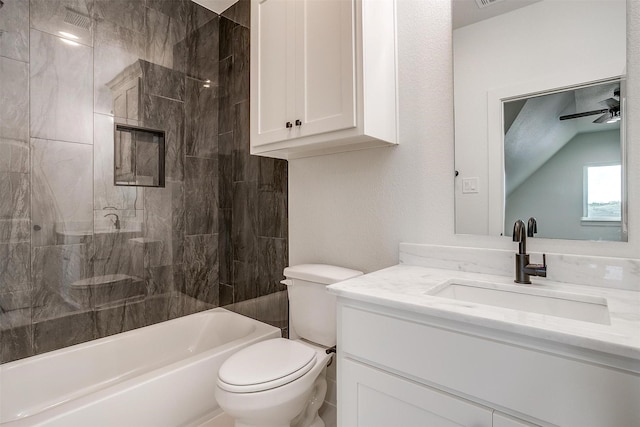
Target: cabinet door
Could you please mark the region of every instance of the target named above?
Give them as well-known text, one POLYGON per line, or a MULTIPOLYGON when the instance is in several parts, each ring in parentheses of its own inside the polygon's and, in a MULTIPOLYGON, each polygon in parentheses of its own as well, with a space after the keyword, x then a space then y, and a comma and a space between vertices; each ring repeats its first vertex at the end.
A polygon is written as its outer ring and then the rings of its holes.
POLYGON ((355 79, 355 39, 354 0, 305 0, 296 2, 296 113, 295 120, 300 120, 301 124, 294 129, 295 136, 305 136, 349 128, 356 127, 355 98, 356 94, 355 79))
POLYGON ((493 427, 538 427, 538 426, 516 418, 514 418, 498 412, 494 412, 493 417, 493 427))
POLYGON ((252 0, 251 63, 251 115, 252 136, 251 144, 256 146, 284 140, 291 136, 293 128, 287 128, 285 123, 294 121, 295 71, 295 1, 287 0, 252 0))
POLYGON ((428 426, 449 427, 461 426, 468 427, 490 427, 492 423, 492 411, 489 409, 383 371, 348 359, 341 359, 338 365, 341 369, 339 377, 340 384, 339 393, 339 425, 343 427, 387 427, 391 426, 418 427, 428 426))

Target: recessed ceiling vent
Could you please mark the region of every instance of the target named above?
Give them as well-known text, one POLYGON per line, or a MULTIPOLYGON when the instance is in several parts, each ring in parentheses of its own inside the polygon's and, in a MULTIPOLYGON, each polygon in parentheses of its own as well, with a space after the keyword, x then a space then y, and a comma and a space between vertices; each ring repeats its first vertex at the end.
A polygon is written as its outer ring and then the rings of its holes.
POLYGON ((479 8, 484 8, 492 5, 496 3, 502 2, 504 0, 475 0, 479 8))

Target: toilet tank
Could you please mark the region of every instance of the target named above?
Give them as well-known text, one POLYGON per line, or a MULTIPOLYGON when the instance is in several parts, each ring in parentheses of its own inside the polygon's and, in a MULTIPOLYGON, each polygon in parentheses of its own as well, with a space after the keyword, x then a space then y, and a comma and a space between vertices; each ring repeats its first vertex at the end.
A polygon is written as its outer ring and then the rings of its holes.
POLYGON ((328 347, 334 346, 336 342, 336 297, 327 292, 325 286, 362 275, 360 271, 330 265, 318 264, 303 264, 285 268, 284 273, 287 280, 283 281, 287 286, 289 301, 289 335, 291 339, 303 338, 311 342, 328 347))

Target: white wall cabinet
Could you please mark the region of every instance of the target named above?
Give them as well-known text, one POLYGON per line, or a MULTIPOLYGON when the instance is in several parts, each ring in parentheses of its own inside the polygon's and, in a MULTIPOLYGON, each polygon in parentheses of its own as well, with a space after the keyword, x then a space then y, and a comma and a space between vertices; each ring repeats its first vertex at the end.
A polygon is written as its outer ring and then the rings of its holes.
POLYGON ((293 158, 397 144, 397 89, 395 0, 252 0, 251 49, 251 153, 270 157, 293 158))
POLYGON ((640 426, 640 410, 634 399, 640 392, 640 377, 637 372, 626 370, 625 363, 613 363, 616 359, 577 350, 573 356, 569 346, 561 345, 557 353, 523 337, 504 337, 489 329, 478 330, 475 326, 340 298, 338 302, 338 426, 368 425, 363 419, 375 426, 378 419, 388 421, 388 417, 408 417, 405 421, 385 424, 406 426, 449 425, 509 427, 554 426, 640 426))

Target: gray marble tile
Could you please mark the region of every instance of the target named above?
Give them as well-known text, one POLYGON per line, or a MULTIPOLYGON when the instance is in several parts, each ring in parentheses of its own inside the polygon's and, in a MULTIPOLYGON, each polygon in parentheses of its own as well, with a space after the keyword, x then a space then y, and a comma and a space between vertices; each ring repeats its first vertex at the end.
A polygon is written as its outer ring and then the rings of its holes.
MULTIPOLYGON (((163 253, 165 245, 163 241, 144 237, 129 239, 128 244, 131 244, 131 253, 132 257, 131 264, 132 274, 137 277, 141 277, 148 281, 149 277, 148 269, 162 266, 164 261, 163 258, 163 253)), ((143 211, 139 213, 144 217, 144 213, 143 211)), ((166 258, 170 258, 168 255, 166 258)))
POLYGON ((80 44, 72 45, 57 37, 31 29, 30 48, 30 112, 31 136, 34 137, 91 144, 93 135, 93 74, 92 61, 93 53, 91 48, 80 44))
POLYGON ((187 47, 186 66, 186 72, 187 76, 207 82, 214 86, 219 82, 218 76, 219 28, 219 18, 216 17, 193 31, 187 34, 186 43, 187 47))
POLYGON ((4 0, 4 4, 0 18, 0 56, 21 61, 28 61, 29 55, 29 0, 4 0))
MULTIPOLYGON (((29 64, 11 59, 0 57, 0 74, 2 77, 0 80, 0 98, 2 101, 0 105, 0 137, 4 140, 28 141, 29 135, 29 64)), ((0 164, 5 162, 0 159, 0 164)), ((0 35, 1 41, 4 35, 0 35)))
POLYGON ((233 132, 229 132, 219 136, 218 142, 218 147, 219 151, 218 155, 219 197, 219 204, 221 208, 226 208, 231 209, 233 202, 233 132))
POLYGON ((233 247, 231 238, 232 234, 232 209, 220 209, 218 218, 219 254, 219 269, 220 283, 231 284, 233 279, 233 247))
POLYGON ((58 243, 74 243, 92 235, 93 231, 93 193, 92 189, 93 161, 92 147, 89 145, 38 139, 31 140, 32 159, 32 225, 39 226, 41 230, 32 232, 32 245, 37 246, 52 245, 58 243))
POLYGON ((233 31, 233 40, 232 38, 233 50, 232 85, 231 92, 231 102, 234 104, 244 101, 248 101, 249 97, 250 71, 250 32, 248 28, 241 26, 236 26, 233 31))
POLYGON ((31 356, 34 354, 32 339, 32 333, 33 329, 30 324, 25 326, 6 328, 8 329, 0 328, 0 363, 5 363, 31 356))
POLYGON ((192 1, 187 1, 187 34, 191 34, 199 28, 206 24, 213 19, 218 19, 220 15, 192 1))
POLYGON ((234 182, 245 181, 255 182, 257 185, 260 169, 260 157, 250 155, 249 116, 249 102, 247 101, 234 105, 234 117, 233 138, 234 142, 233 151, 233 178, 234 182))
POLYGON ((259 249, 258 264, 258 275, 259 279, 258 288, 259 295, 265 295, 280 291, 285 291, 286 287, 279 282, 284 279, 283 271, 288 265, 288 245, 286 239, 268 238, 260 237, 258 240, 259 249))
POLYGON ((145 59, 151 62, 169 68, 183 69, 186 56, 186 46, 178 43, 186 38, 186 9, 183 16, 176 14, 177 10, 170 16, 151 8, 146 8, 145 28, 146 40, 146 52, 145 59))
POLYGON ((142 327, 147 326, 146 313, 146 303, 144 299, 137 301, 128 301, 125 303, 113 306, 99 308, 95 310, 96 333, 98 338, 124 332, 142 327))
POLYGON ((193 157, 186 157, 185 162, 185 209, 186 227, 185 231, 187 235, 206 234, 218 233, 218 209, 217 196, 218 192, 217 159, 204 159, 193 157))
POLYGON ((31 313, 32 297, 32 292, 31 288, 26 290, 16 291, 4 293, 0 293, 0 328, 14 327, 26 325, 30 325, 32 317, 31 313))
POLYGON ((28 140, 23 141, 19 140, 0 138, 0 172, 29 173, 29 147, 28 140))
POLYGON ((256 261, 257 249, 257 230, 259 217, 257 183, 237 182, 233 186, 232 233, 233 256, 235 261, 250 262, 254 263, 256 261))
POLYGON ((80 309, 78 293, 73 284, 88 277, 89 271, 88 266, 87 247, 83 244, 51 246, 33 248, 32 258, 33 300, 33 309, 34 321, 48 319, 62 316, 80 309))
POLYGON ((31 276, 30 272, 31 262, 30 246, 29 242, 23 242, 19 243, 0 244, 0 292, 25 291, 31 289, 31 285, 30 280, 31 276))
POLYGON ((221 15, 245 27, 250 28, 250 0, 239 0, 227 9, 223 11, 221 15))
POLYGON ((186 78, 186 95, 185 110, 186 114, 185 143, 186 155, 204 158, 214 158, 218 153, 218 87, 198 80, 186 78))
POLYGON ((199 235, 185 237, 185 293, 190 296, 200 301, 217 306, 219 301, 218 255, 218 244, 217 235, 199 235))
POLYGON ((67 314, 60 317, 39 321, 33 324, 33 340, 35 353, 38 354, 77 344, 91 340, 97 337, 95 329, 95 317, 92 311, 67 314))
POLYGON ((185 151, 184 142, 184 128, 185 124, 184 103, 166 98, 145 95, 142 100, 143 110, 143 126, 165 131, 165 173, 167 179, 171 180, 182 181, 184 174, 184 155, 185 151))
POLYGON ((13 172, 0 172, 0 219, 28 219, 30 211, 30 191, 29 174, 13 172))
POLYGON ((219 58, 220 60, 228 58, 233 55, 233 31, 238 25, 237 23, 222 15, 219 20, 219 58))
POLYGON ((259 293, 258 282, 257 263, 243 262, 233 260, 233 280, 232 285, 234 289, 234 304, 240 302, 258 297, 259 293))
POLYGON ((258 187, 260 191, 272 191, 286 194, 288 190, 288 163, 286 160, 280 159, 261 157, 259 163, 258 187))
MULTIPOLYGON (((141 119, 138 115, 139 92, 138 81, 142 73, 141 60, 145 55, 145 38, 144 34, 130 29, 119 23, 106 20, 100 20, 96 22, 94 49, 94 104, 95 112, 113 115, 127 119, 136 120, 141 119), (125 106, 117 113, 116 104, 125 106)), ((144 15, 142 15, 142 27, 144 20, 144 15)))
POLYGON ((155 249, 156 255, 152 266, 160 266, 181 263, 183 258, 184 246, 185 217, 184 208, 184 190, 181 182, 169 182, 165 188, 147 188, 144 197, 144 234, 145 238, 159 242, 155 249))
POLYGON ((101 338, 123 332, 125 332, 124 324, 125 312, 125 305, 118 305, 113 307, 104 307, 96 309, 95 312, 96 338, 101 338))
POLYGON ((184 316, 201 311, 210 309, 216 307, 212 304, 210 304, 179 292, 177 292, 170 295, 170 297, 166 297, 167 294, 162 295, 162 299, 158 297, 151 298, 147 300, 148 304, 148 316, 152 314, 152 313, 160 319, 156 321, 162 321, 162 318, 167 319, 184 316))
POLYGON ((131 246, 130 252, 131 256, 131 271, 133 276, 141 278, 145 278, 145 246, 143 242, 145 238, 138 238, 136 239, 131 239, 129 242, 131 246))
POLYGON ((152 296, 146 299, 145 304, 145 319, 148 325, 150 325, 161 322, 184 315, 179 308, 178 297, 171 293, 167 294, 164 294, 152 296))
POLYGON ((262 237, 279 238, 286 238, 288 229, 287 212, 287 197, 286 193, 282 193, 270 191, 258 191, 258 207, 259 213, 257 234, 262 237))
POLYGON ((113 274, 121 274, 133 276, 133 267, 132 263, 134 246, 130 244, 129 239, 137 237, 141 234, 114 231, 109 233, 96 233, 94 236, 90 245, 92 270, 91 275, 95 277, 113 274))
POLYGON ((126 28, 143 34, 145 30, 145 0, 87 0, 87 2, 91 16, 99 21, 110 21, 126 28))
POLYGON ((233 62, 233 57, 230 56, 220 61, 219 66, 219 81, 220 79, 218 98, 219 96, 218 119, 219 134, 222 134, 233 131, 234 121, 234 107, 231 102, 231 77, 233 62))
POLYGON ((146 300, 140 300, 138 301, 130 301, 125 304, 125 313, 123 326, 125 331, 128 330, 135 329, 146 326, 150 324, 147 319, 146 312, 146 300))
POLYGON ((114 207, 120 210, 135 210, 138 203, 141 207, 143 189, 135 187, 117 186, 114 185, 114 118, 101 114, 94 114, 94 122, 93 179, 94 183, 93 188, 94 205, 95 209, 102 209, 105 207, 114 207))
POLYGON ((145 277, 147 281, 147 291, 149 295, 157 295, 171 293, 183 285, 180 281, 182 265, 167 265, 169 266, 151 267, 147 268, 145 272, 145 277))
POLYGON ((231 304, 233 304, 234 300, 233 292, 234 288, 230 285, 221 283, 219 290, 220 294, 219 299, 219 305, 222 307, 231 304))
MULTIPOLYGON (((283 291, 240 301, 223 307, 235 312, 258 320, 280 328, 285 334, 288 327, 288 301, 286 291, 283 291)), ((288 335, 282 335, 285 337, 288 335)))
POLYGON ((0 243, 7 243, 30 242, 31 234, 31 224, 29 219, 0 219, 0 243))
POLYGON ((183 73, 164 66, 145 61, 140 61, 142 72, 142 93, 146 95, 153 95, 180 101, 184 101, 185 97, 185 79, 183 73))
POLYGON ((263 322, 279 328, 284 328, 288 326, 288 296, 286 291, 279 291, 277 292, 273 292, 267 295, 262 295, 254 300, 256 307, 256 319, 263 322))
POLYGON ((190 10, 189 3, 192 3, 188 0, 146 0, 146 7, 153 9, 164 14, 168 16, 173 17, 183 22, 187 20, 187 14, 190 10))
POLYGON ((61 37, 89 46, 93 46, 93 21, 90 16, 87 4, 88 0, 30 0, 30 21, 31 28, 54 35, 54 36, 61 37))

